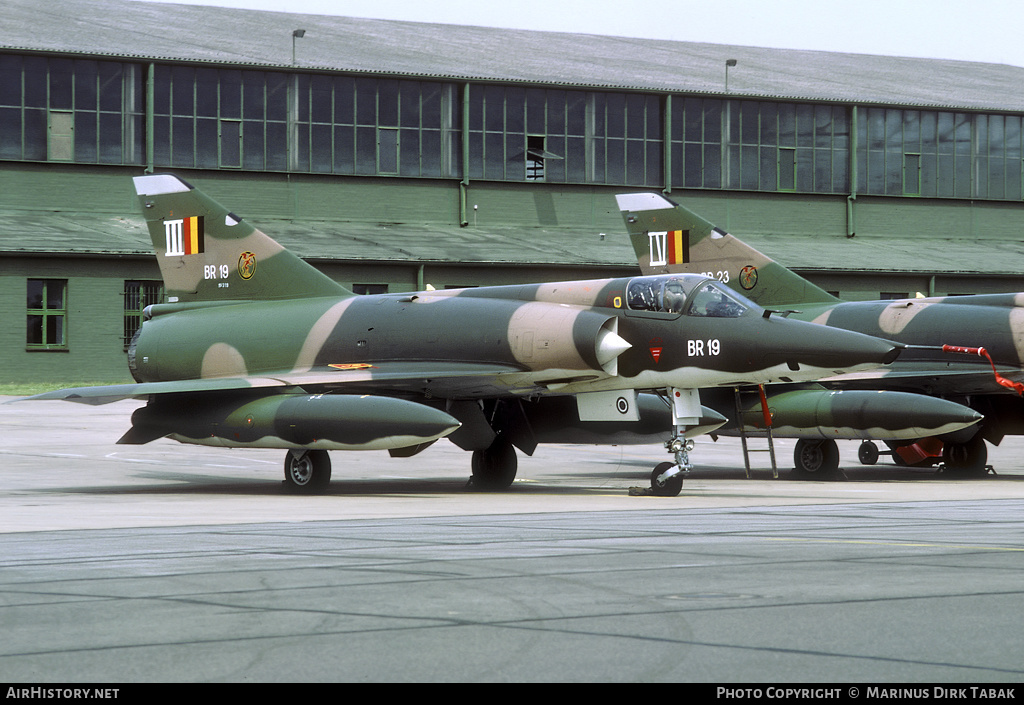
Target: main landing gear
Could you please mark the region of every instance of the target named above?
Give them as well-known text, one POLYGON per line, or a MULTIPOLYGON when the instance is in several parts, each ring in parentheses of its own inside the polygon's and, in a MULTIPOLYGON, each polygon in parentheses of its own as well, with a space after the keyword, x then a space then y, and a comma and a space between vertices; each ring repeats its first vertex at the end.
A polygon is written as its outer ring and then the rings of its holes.
POLYGON ((811 440, 807 439, 798 439, 794 452, 794 472, 800 479, 828 480, 833 479, 838 475, 840 456, 838 445, 834 439, 811 440))
POLYGON ((297 493, 310 494, 324 491, 330 483, 331 475, 331 462, 327 450, 290 450, 285 458, 284 469, 285 482, 286 488, 297 493))
POLYGON ((958 477, 978 477, 986 475, 990 470, 987 461, 987 445, 981 433, 977 433, 965 442, 944 441, 940 443, 936 438, 921 439, 917 441, 887 442, 891 451, 881 452, 876 444, 868 440, 864 441, 857 450, 861 464, 874 465, 881 454, 891 455, 895 463, 902 466, 928 466, 941 462, 945 472, 958 477), (916 454, 909 453, 907 449, 917 450, 916 454))
POLYGON ((946 471, 965 477, 980 477, 988 473, 989 469, 987 462, 987 447, 984 439, 980 432, 964 443, 945 443, 943 447, 942 456, 946 471))
POLYGON ((499 433, 488 449, 472 451, 472 488, 479 490, 490 491, 507 489, 513 483, 517 472, 517 458, 514 446, 499 433))

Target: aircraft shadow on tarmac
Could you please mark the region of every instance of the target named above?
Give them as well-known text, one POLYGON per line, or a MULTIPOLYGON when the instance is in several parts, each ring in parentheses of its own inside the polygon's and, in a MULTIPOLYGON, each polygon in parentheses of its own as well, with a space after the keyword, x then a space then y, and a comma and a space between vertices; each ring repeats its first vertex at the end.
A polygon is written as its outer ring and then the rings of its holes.
MULTIPOLYGON (((998 470, 990 469, 987 474, 974 476, 948 473, 940 466, 926 466, 910 467, 887 463, 880 463, 874 466, 858 465, 849 465, 840 468, 835 478, 826 480, 811 480, 798 476, 792 467, 780 463, 778 469, 779 480, 799 482, 897 482, 920 481, 982 481, 996 479, 1007 481, 1024 481, 1024 475, 1012 474, 1000 474, 998 470)), ((773 480, 771 466, 759 465, 751 468, 749 478, 743 467, 703 467, 696 465, 688 475, 688 479, 715 480, 773 480)), ((596 478, 601 476, 631 479, 634 475, 627 468, 631 466, 645 468, 650 465, 648 459, 617 459, 603 462, 621 467, 618 472, 609 471, 605 473, 583 472, 578 476, 596 478)), ((641 480, 644 474, 639 470, 634 477, 641 480)))
MULTIPOLYGON (((268 480, 255 480, 251 477, 230 478, 178 473, 147 473, 136 475, 161 484, 145 485, 140 484, 40 489, 35 491, 46 494, 70 494, 106 496, 206 495, 229 496, 277 496, 303 498, 307 496, 290 491, 284 481, 268 480)), ((489 490, 474 490, 468 478, 462 479, 428 477, 420 478, 376 478, 335 479, 326 490, 315 496, 432 495, 482 494, 493 492, 489 490)), ((626 486, 612 488, 565 484, 551 482, 551 478, 532 480, 528 477, 523 477, 508 488, 497 493, 521 495, 525 494, 579 496, 606 494, 609 490, 626 492, 626 486)), ((637 482, 643 482, 650 473, 637 473, 637 482)), ((631 480, 618 474, 614 479, 631 480)))
MULTIPOLYGON (((200 496, 275 496, 304 498, 289 489, 283 481, 268 479, 254 479, 250 476, 229 477, 185 473, 148 471, 134 476, 154 483, 147 485, 134 484, 38 489, 40 493, 110 496, 156 496, 163 495, 200 496)), ((592 496, 627 492, 630 487, 645 485, 649 472, 632 470, 628 467, 646 465, 642 460, 616 460, 617 471, 584 471, 572 474, 549 474, 532 478, 527 472, 501 493, 514 495, 559 496, 592 496)), ((486 493, 473 488, 469 478, 427 477, 420 478, 400 477, 335 479, 321 496, 417 496, 486 493)), ((844 468, 835 479, 821 482, 882 483, 956 480, 978 482, 989 480, 1024 481, 1024 475, 988 475, 968 478, 952 477, 935 468, 909 468, 893 466, 844 468)), ((780 468, 778 480, 773 479, 770 468, 759 467, 752 469, 748 479, 743 468, 697 468, 691 472, 688 479, 729 483, 737 481, 790 482, 814 482, 794 477, 789 468, 780 468)))

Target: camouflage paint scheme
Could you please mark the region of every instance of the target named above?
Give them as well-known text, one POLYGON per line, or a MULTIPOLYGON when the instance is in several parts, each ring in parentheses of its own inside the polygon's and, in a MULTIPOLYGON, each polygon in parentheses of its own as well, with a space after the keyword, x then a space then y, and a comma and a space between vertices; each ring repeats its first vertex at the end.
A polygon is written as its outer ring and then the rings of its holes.
POLYGON ((585 439, 600 443, 607 428, 574 419, 569 425, 549 422, 572 396, 595 424, 612 422, 649 440, 652 423, 664 436, 674 425, 691 435, 718 427, 725 419, 700 405, 697 388, 808 380, 876 367, 891 362, 900 351, 890 343, 866 336, 775 316, 700 275, 644 277, 358 296, 326 277, 261 232, 173 175, 157 174, 134 179, 165 284, 167 302, 150 307, 128 353, 135 384, 63 390, 33 397, 99 403, 130 397, 148 399, 120 443, 142 443, 166 436, 188 443, 287 448, 286 479, 298 489, 321 488, 330 476, 326 450, 387 449, 396 455, 413 455, 442 436, 473 452, 474 480, 487 487, 508 486, 515 474, 515 447, 531 454, 538 440, 585 439), (663 390, 662 415, 651 412, 651 400, 637 391, 663 390), (693 298, 694 305, 685 311, 671 304, 677 294, 693 298))
MULTIPOLYGON (((918 298, 887 301, 846 302, 836 298, 682 206, 658 194, 624 194, 617 198, 643 273, 706 273, 761 305, 781 310, 790 318, 865 333, 909 346, 895 363, 885 369, 827 379, 798 405, 791 396, 779 404, 775 434, 806 439, 821 438, 820 426, 807 426, 810 408, 820 406, 827 394, 830 404, 848 404, 842 413, 849 417, 849 397, 835 396, 835 390, 872 390, 884 393, 871 408, 861 410, 857 428, 833 431, 832 438, 870 438, 886 440, 894 452, 934 435, 944 439, 943 455, 947 468, 971 473, 985 471, 985 439, 997 444, 1005 434, 1022 432, 1024 408, 1018 396, 997 381, 990 364, 984 357, 947 354, 938 349, 944 344, 985 347, 1002 376, 1020 381, 1024 359, 1024 294, 1011 294, 918 298), (981 422, 952 433, 942 419, 969 418, 967 406, 981 422), (673 250, 672 239, 686 242, 673 250), (955 402, 961 410, 939 403, 955 402)), ((711 406, 733 419, 724 429, 736 429, 736 406, 721 400, 711 406)), ((790 395, 791 386, 768 388, 770 407, 781 394, 790 395)), ((740 411, 749 415, 761 402, 753 400, 740 411)), ((911 454, 896 459, 909 461, 911 454)))

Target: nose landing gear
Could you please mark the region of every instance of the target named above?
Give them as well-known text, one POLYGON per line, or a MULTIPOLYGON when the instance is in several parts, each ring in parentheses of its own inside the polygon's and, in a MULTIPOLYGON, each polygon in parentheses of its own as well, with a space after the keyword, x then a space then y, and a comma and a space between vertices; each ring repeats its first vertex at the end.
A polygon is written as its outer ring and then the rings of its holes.
POLYGON ((671 497, 677 496, 681 491, 684 479, 693 467, 689 460, 688 452, 694 448, 693 440, 685 438, 685 430, 687 426, 695 426, 699 421, 702 414, 698 390, 694 389, 669 388, 667 391, 669 404, 672 410, 672 436, 665 444, 665 448, 674 458, 674 462, 664 462, 657 465, 651 475, 651 494, 656 496, 671 497))
POLYGON ((651 492, 656 496, 672 497, 677 496, 681 491, 684 479, 689 473, 693 466, 689 461, 688 452, 693 449, 694 444, 692 440, 682 437, 679 426, 675 426, 672 438, 665 443, 666 450, 674 456, 674 462, 663 462, 655 467, 651 476, 651 492))

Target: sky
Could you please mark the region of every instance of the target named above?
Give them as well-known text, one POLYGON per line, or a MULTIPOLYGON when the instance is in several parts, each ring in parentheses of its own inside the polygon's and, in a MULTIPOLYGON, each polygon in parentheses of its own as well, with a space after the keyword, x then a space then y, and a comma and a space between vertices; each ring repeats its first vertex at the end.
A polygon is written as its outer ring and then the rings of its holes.
POLYGON ((166 2, 317 14, 582 33, 796 49, 804 49, 1001 63, 1024 67, 1024 41, 1020 40, 1024 21, 1024 0, 975 0, 966 3, 949 0, 679 0, 433 0, 249 0, 159 0, 166 2))

